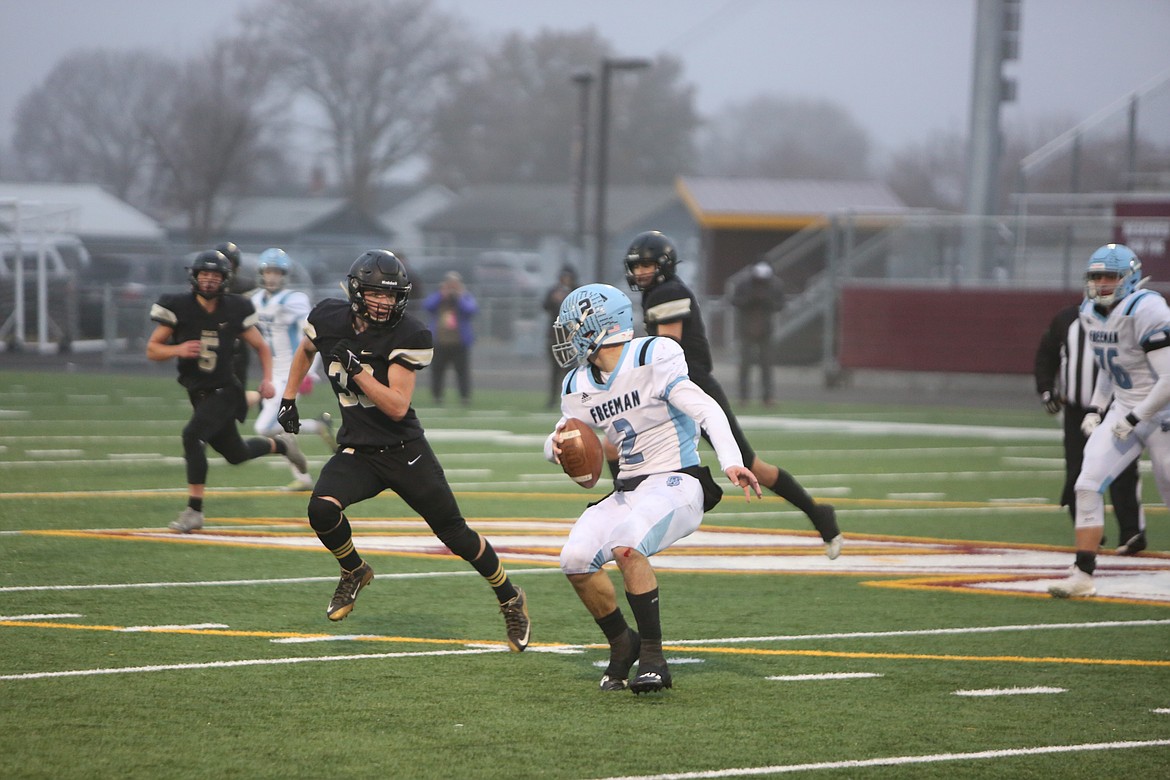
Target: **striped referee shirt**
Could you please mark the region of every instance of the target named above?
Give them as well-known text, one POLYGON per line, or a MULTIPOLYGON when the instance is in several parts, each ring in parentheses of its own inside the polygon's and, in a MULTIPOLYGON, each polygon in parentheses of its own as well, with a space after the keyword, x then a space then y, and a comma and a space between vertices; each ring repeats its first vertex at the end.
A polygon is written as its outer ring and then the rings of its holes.
POLYGON ((1056 314, 1042 337, 1035 357, 1034 374, 1037 395, 1048 391, 1062 399, 1067 405, 1084 408, 1090 405, 1098 369, 1092 350, 1086 339, 1078 316, 1079 303, 1062 310, 1056 314))

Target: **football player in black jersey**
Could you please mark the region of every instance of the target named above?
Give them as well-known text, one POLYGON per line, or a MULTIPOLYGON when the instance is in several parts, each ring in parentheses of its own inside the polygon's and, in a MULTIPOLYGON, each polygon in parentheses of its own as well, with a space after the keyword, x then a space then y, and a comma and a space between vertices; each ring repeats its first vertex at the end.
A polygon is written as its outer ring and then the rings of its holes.
POLYGON ((489 541, 468 526, 411 403, 418 372, 432 362, 433 336, 421 321, 405 312, 412 286, 404 266, 392 252, 371 249, 355 260, 345 281, 349 299, 324 299, 311 310, 283 392, 278 419, 286 432, 296 433, 300 426, 296 395, 316 353, 320 352, 339 405, 342 423, 336 437, 338 449, 321 471, 308 505, 308 521, 325 547, 340 561, 341 579, 326 612, 329 620, 343 620, 352 610, 359 592, 375 577, 373 571, 356 550, 345 508, 391 489, 424 519, 441 542, 477 570, 494 590, 505 620, 508 643, 513 652, 522 652, 529 643, 529 620, 524 592, 512 584, 489 541))
POLYGON ((191 292, 164 295, 151 307, 150 318, 157 324, 148 341, 145 355, 151 360, 162 361, 177 357, 179 382, 187 391, 194 411, 182 434, 188 486, 188 504, 169 528, 186 534, 203 527, 203 501, 208 464, 205 447, 209 444, 232 465, 273 453, 283 454, 298 470, 307 471, 307 463, 293 436, 283 433, 273 437, 255 437, 244 441, 237 427, 246 412, 245 390, 232 371, 236 339, 241 339, 257 351, 264 375, 258 391, 265 398, 276 393, 271 381, 271 352, 255 325, 258 318, 248 298, 225 292, 231 276, 229 260, 217 250, 200 252, 189 267, 191 292))
POLYGON ((760 459, 751 447, 734 414, 726 394, 713 374, 713 363, 702 317, 695 295, 677 276, 677 250, 669 238, 657 230, 640 233, 632 242, 624 260, 627 281, 631 289, 642 292, 642 307, 647 335, 668 336, 681 343, 686 359, 690 379, 717 401, 727 416, 743 458, 759 482, 806 514, 824 541, 826 554, 831 560, 838 557, 843 541, 836 520, 834 507, 816 502, 790 473, 760 459))

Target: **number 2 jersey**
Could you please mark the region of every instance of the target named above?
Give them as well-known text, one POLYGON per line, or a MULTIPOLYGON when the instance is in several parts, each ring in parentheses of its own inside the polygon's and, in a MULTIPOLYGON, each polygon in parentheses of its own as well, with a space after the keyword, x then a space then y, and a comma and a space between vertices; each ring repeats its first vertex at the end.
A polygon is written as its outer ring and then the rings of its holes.
POLYGON ((423 436, 423 429, 412 405, 402 420, 394 420, 376 407, 338 363, 329 359, 334 347, 342 340, 350 342, 358 353, 364 370, 384 385, 388 385, 388 372, 391 364, 398 364, 416 372, 429 365, 433 356, 433 335, 420 320, 406 313, 394 327, 370 327, 358 335, 354 330, 350 303, 346 300, 331 297, 318 303, 309 314, 304 331, 320 354, 341 410, 342 424, 336 438, 340 447, 390 447, 423 436))
MULTIPOLYGON (((675 340, 662 337, 641 337, 626 343, 614 370, 607 375, 591 363, 573 370, 565 377, 561 402, 562 420, 576 418, 604 431, 606 437, 620 452, 620 479, 669 472, 700 465, 697 445, 701 428, 707 431, 722 469, 743 463, 725 415, 716 402, 689 379, 683 350, 675 340)), ((545 445, 545 456, 552 461, 551 435, 545 445)))
POLYGON ((227 387, 239 387, 232 365, 236 341, 240 334, 256 324, 258 319, 254 308, 249 300, 242 295, 226 294, 219 297, 216 309, 211 312, 205 310, 193 292, 162 295, 150 310, 150 320, 173 329, 171 343, 177 344, 192 340, 200 340, 202 352, 198 358, 178 358, 178 382, 191 392, 207 391, 227 387))
POLYGON ((1139 290, 1123 299, 1107 314, 1102 314, 1090 299, 1081 304, 1080 315, 1086 338, 1105 379, 1111 383, 1113 395, 1119 405, 1130 411, 1148 395, 1158 378, 1147 357, 1148 353, 1170 346, 1170 307, 1161 295, 1151 290, 1139 290))

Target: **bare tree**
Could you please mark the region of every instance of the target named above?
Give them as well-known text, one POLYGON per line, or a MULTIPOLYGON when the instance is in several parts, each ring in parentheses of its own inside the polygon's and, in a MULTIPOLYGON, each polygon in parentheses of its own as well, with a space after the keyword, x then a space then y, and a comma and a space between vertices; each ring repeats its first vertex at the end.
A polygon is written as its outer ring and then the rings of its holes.
POLYGON ((329 0, 269 0, 247 17, 247 23, 285 55, 285 77, 321 111, 343 191, 359 209, 370 206, 373 185, 380 176, 418 153, 431 132, 433 111, 464 62, 470 47, 453 20, 433 10, 431 0, 351 0, 342 4, 329 0))
MULTIPOLYGON (((513 32, 472 71, 467 73, 438 111, 433 138, 427 153, 431 177, 453 186, 469 183, 502 182, 565 183, 571 179, 571 145, 579 118, 579 94, 571 79, 576 72, 597 74, 599 63, 613 51, 595 30, 567 32, 545 30, 529 37, 513 32)), ((679 86, 680 65, 671 58, 662 58, 650 68, 622 78, 616 72, 611 93, 612 144, 609 151, 615 181, 667 181, 688 168, 692 157, 691 134, 697 123, 690 88, 679 86)), ((596 97, 592 98, 593 112, 597 110, 596 97)))
POLYGON ((266 143, 266 132, 279 127, 273 120, 277 95, 272 89, 273 66, 262 47, 243 37, 218 41, 209 52, 189 62, 165 102, 145 125, 163 173, 163 201, 187 214, 191 241, 203 242, 220 228, 224 215, 215 210, 225 196, 242 193, 256 178, 261 165, 283 165, 276 143, 266 143))
POLYGON ((87 50, 68 55, 55 66, 44 83, 25 95, 18 105, 13 145, 22 175, 38 181, 97 182, 122 199, 144 205, 150 186, 152 147, 143 129, 172 84, 179 66, 164 57, 144 51, 87 50))
POLYGON ((717 119, 708 122, 700 145, 703 173, 731 176, 757 176, 785 178, 851 179, 869 177, 870 142, 867 134, 843 107, 829 101, 761 95, 740 103, 733 103, 716 113, 717 119))
POLYGON ((944 211, 959 212, 963 209, 964 186, 966 175, 966 140, 961 134, 950 132, 938 132, 921 142, 907 145, 893 152, 882 179, 906 205, 921 208, 934 208, 944 211))

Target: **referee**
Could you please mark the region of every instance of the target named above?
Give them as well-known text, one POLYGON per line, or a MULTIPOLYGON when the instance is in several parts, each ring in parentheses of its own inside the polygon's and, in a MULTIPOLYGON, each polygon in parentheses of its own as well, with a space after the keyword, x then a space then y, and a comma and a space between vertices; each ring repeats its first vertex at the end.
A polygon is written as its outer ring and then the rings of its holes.
MULTIPOLYGON (((1096 413, 1098 424, 1103 411, 1090 406, 1098 369, 1092 348, 1084 337, 1077 304, 1060 310, 1054 317, 1041 339, 1035 356, 1034 375, 1036 390, 1047 412, 1055 415, 1063 409, 1063 439, 1066 473, 1060 504, 1067 507, 1075 521, 1074 484, 1082 467, 1083 450, 1088 437, 1082 428, 1087 415, 1096 413)), ((1146 548, 1145 518, 1140 496, 1139 459, 1135 459, 1109 486, 1110 497, 1119 525, 1121 543, 1116 549, 1120 555, 1135 555, 1146 548)))

